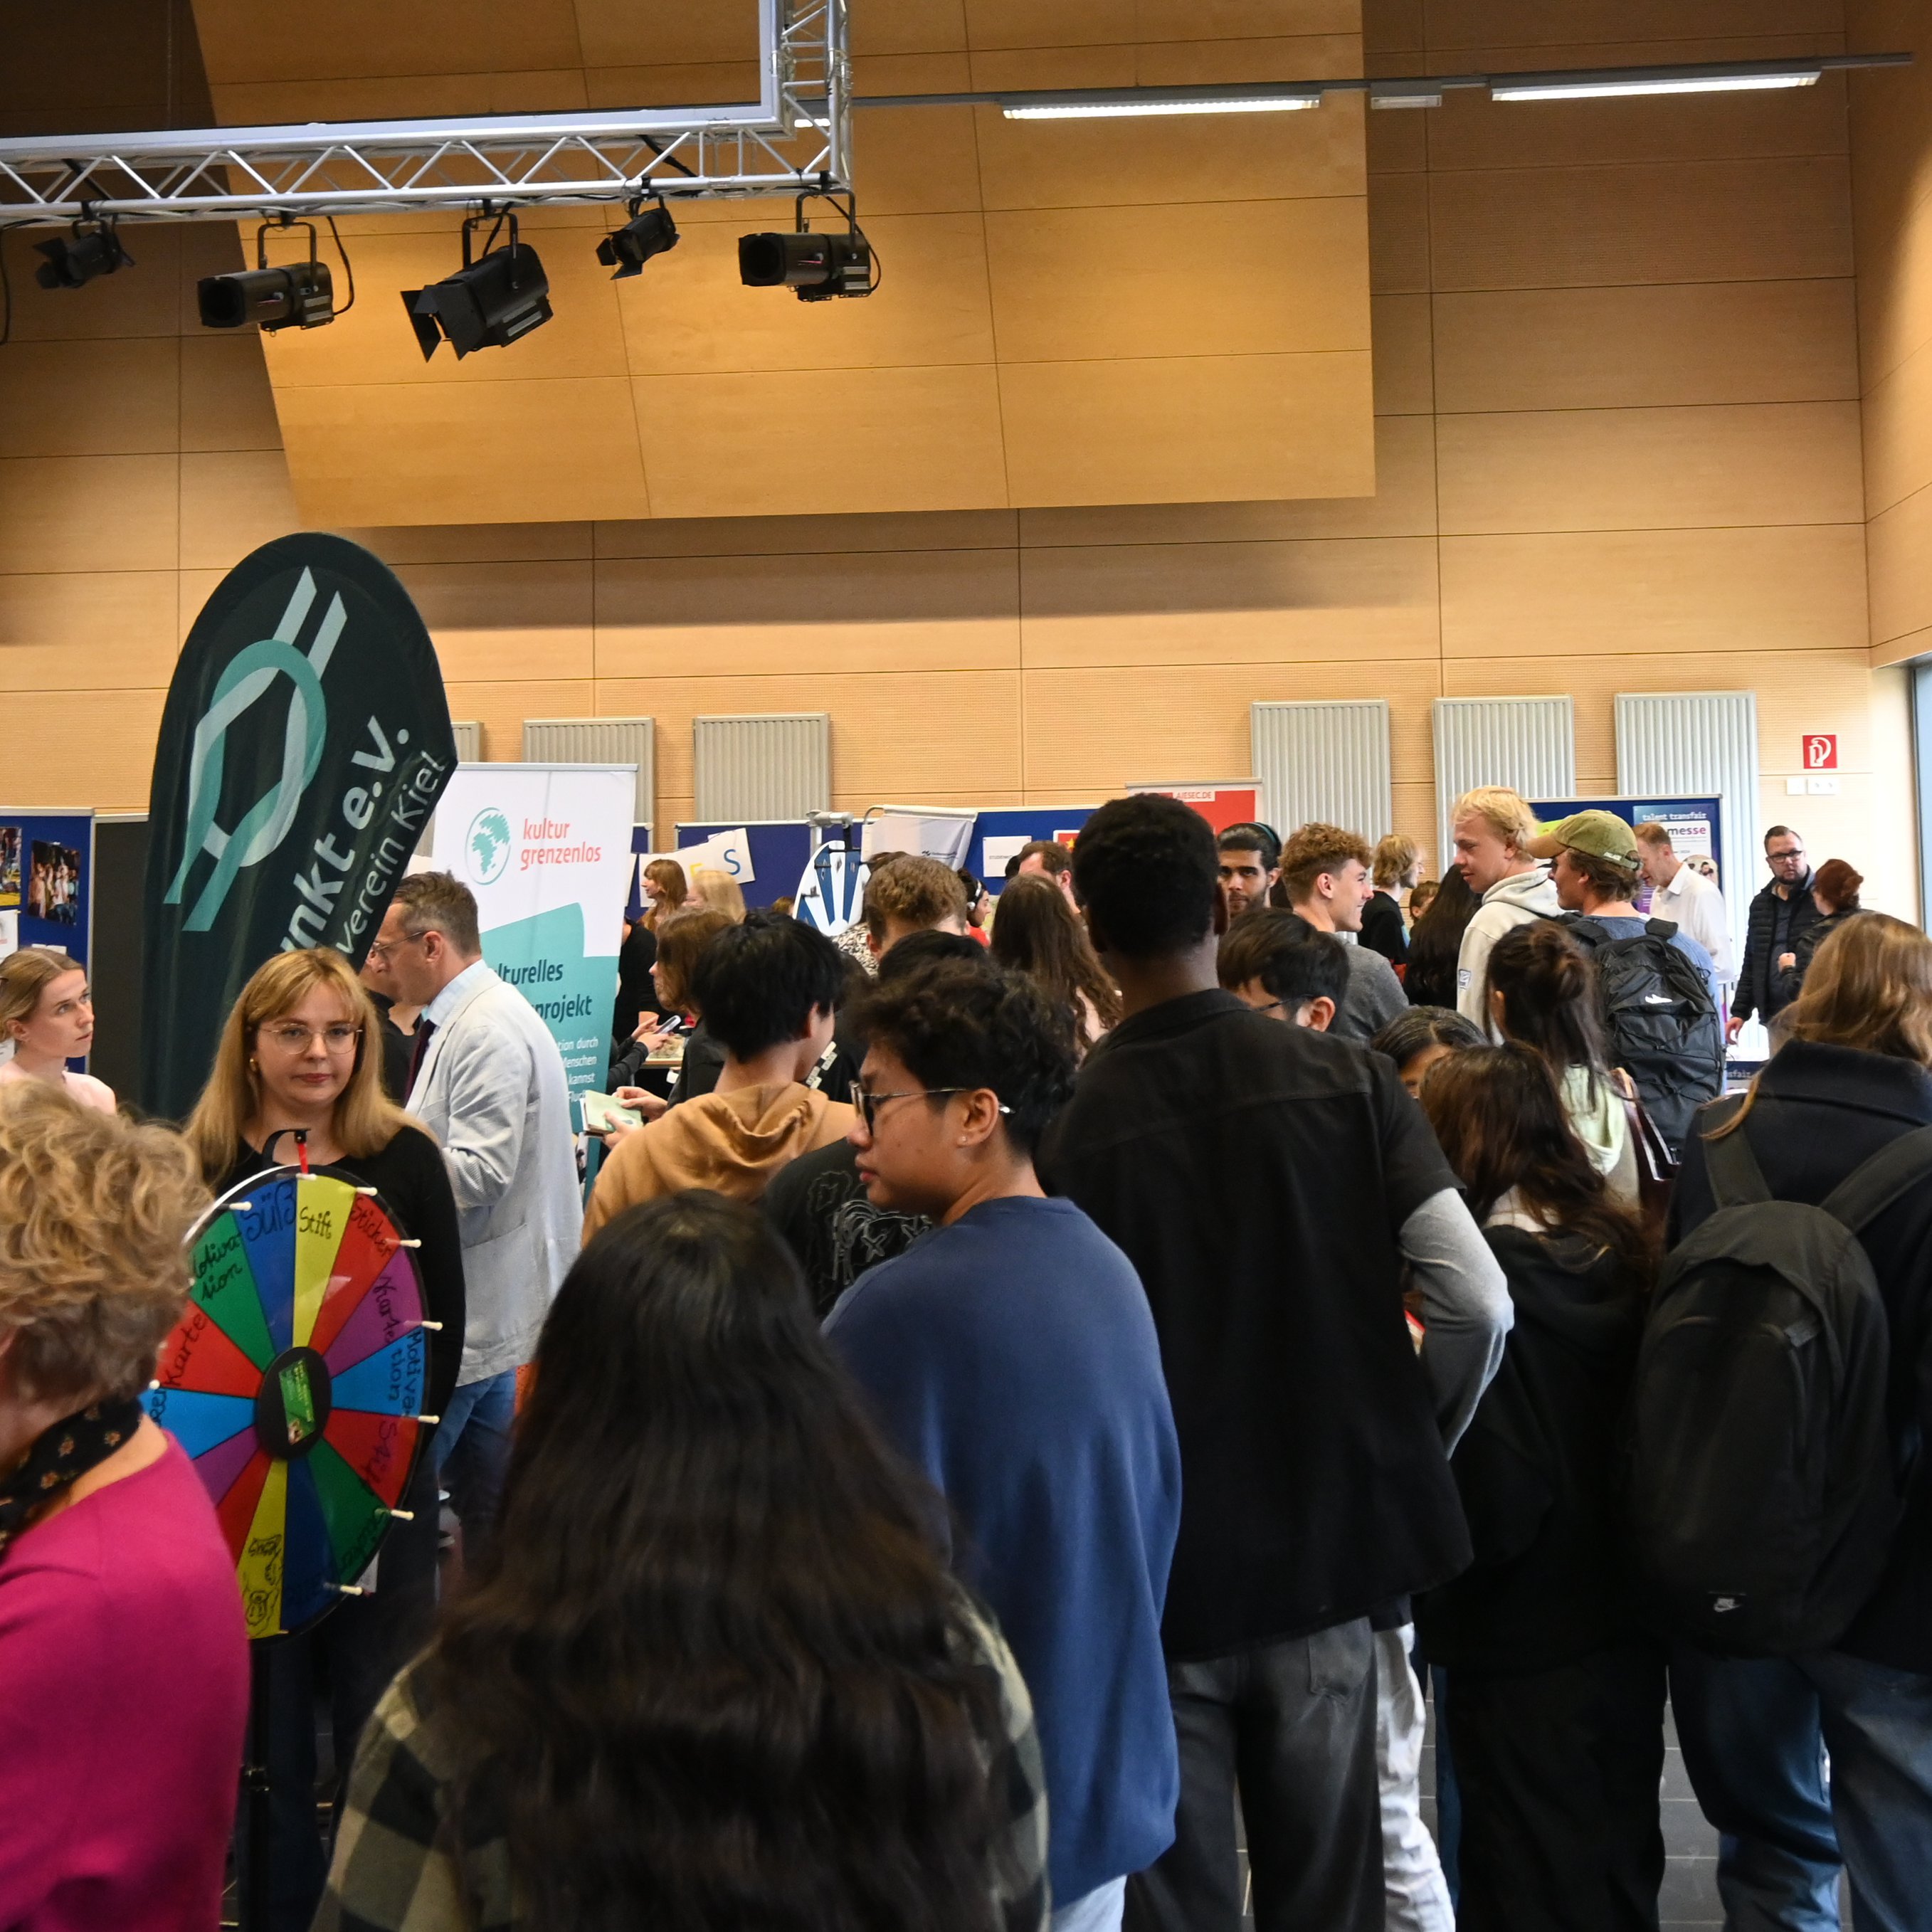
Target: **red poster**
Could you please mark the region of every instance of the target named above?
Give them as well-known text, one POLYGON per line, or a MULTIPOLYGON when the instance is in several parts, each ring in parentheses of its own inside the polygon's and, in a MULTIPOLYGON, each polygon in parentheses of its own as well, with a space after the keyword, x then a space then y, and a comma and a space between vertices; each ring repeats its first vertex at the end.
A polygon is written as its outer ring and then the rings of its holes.
POLYGON ((1138 784, 1126 788, 1130 794, 1155 794, 1177 798, 1200 813, 1217 834, 1233 824, 1254 822, 1260 818, 1261 789, 1258 780, 1250 778, 1187 784, 1138 784))

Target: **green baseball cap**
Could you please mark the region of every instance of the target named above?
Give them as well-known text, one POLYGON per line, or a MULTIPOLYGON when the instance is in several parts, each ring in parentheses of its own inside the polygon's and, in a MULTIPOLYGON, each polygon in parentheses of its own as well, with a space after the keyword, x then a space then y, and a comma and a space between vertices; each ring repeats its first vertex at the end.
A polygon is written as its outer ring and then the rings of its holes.
POLYGON ((1640 858, 1634 832, 1630 824, 1612 812, 1592 808, 1570 815, 1545 830, 1528 848, 1536 858, 1550 859, 1565 848, 1610 862, 1635 873, 1640 869, 1640 858))

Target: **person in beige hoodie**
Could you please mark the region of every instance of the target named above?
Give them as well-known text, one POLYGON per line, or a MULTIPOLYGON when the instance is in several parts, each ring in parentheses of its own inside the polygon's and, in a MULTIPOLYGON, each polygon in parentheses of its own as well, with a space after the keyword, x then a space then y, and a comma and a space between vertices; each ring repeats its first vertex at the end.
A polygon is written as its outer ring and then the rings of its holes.
POLYGON ((758 913, 713 938, 697 962, 690 988, 709 1030, 724 1048, 725 1064, 715 1091, 689 1100, 620 1140, 602 1168, 584 1214, 584 1240, 628 1208, 692 1188, 708 1189, 747 1203, 756 1202, 778 1171, 795 1157, 844 1138, 854 1116, 851 1108, 802 1084, 830 1042, 846 972, 837 947, 817 930, 790 917, 758 913))

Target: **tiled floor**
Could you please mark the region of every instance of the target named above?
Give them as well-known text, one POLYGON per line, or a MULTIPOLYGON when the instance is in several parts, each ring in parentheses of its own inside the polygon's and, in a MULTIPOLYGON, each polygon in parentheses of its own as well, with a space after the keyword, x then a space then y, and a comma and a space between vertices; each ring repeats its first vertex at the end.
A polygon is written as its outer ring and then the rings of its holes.
MULTIPOLYGON (((1715 1884, 1716 1834, 1704 1820, 1694 1798, 1676 1736, 1674 1722, 1666 1709, 1665 1763, 1661 1790, 1661 1819, 1667 1866, 1660 1895, 1660 1920, 1663 1932, 1689 1932, 1689 1928, 1713 1928, 1722 1925, 1723 1914, 1715 1884)), ((1434 1708, 1432 1701, 1422 1769, 1422 1814, 1432 1833, 1436 1829, 1434 1708)), ((1241 1855, 1246 1884, 1246 1850, 1241 1855)))

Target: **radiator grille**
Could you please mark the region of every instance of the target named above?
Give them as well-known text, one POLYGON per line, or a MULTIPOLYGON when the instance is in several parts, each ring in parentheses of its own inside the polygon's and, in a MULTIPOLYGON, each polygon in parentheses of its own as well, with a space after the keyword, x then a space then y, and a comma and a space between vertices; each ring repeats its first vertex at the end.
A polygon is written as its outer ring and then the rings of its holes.
POLYGON ((1616 701, 1618 789, 1623 796, 1637 798, 1717 795, 1724 807, 1718 865, 1736 957, 1741 959, 1750 896, 1757 886, 1760 844, 1758 736, 1755 692, 1618 694, 1616 701))
POLYGON ((1393 829, 1389 707, 1385 700, 1256 702, 1251 705, 1252 767, 1262 782, 1267 821, 1285 838, 1299 825, 1318 820, 1358 832, 1373 843, 1393 829))
POLYGON ((480 762, 483 760, 482 726, 480 721, 452 721, 452 728, 459 763, 468 764, 480 762))
POLYGON ((652 823, 655 788, 653 718, 646 718, 526 719, 524 723, 522 758, 527 763, 614 764, 635 763, 638 768, 634 822, 642 826, 652 823))
POLYGON ((1438 699, 1433 706, 1433 738, 1438 815, 1438 850, 1445 860, 1452 848, 1449 815, 1456 797, 1472 788, 1490 785, 1509 786, 1530 800, 1574 796, 1576 782, 1573 702, 1568 696, 1540 698, 1438 699))
POLYGON ((800 820, 808 814, 829 810, 831 796, 830 718, 827 712, 698 717, 694 720, 694 817, 698 822, 732 825, 750 820, 800 820))

